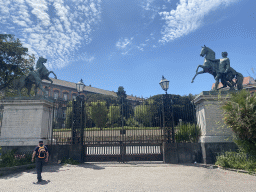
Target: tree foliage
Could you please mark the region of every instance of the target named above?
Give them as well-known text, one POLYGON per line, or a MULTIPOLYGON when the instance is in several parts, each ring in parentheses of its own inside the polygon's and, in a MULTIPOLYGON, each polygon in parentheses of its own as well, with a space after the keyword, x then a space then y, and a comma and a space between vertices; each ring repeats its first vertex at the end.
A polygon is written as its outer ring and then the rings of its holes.
POLYGON ((154 100, 150 99, 149 99, 141 105, 136 106, 134 110, 134 116, 137 121, 141 123, 145 126, 152 126, 154 118, 153 118, 154 116, 157 112, 157 106, 155 104, 154 100))
POLYGON ((86 103, 96 102, 99 101, 106 102, 106 105, 109 106, 113 104, 117 104, 117 97, 116 97, 109 95, 97 94, 93 93, 89 93, 85 95, 84 98, 86 103))
POLYGON ((14 35, 6 34, 0 34, 0 86, 0 90, 2 90, 6 88, 11 88, 12 86, 12 81, 17 78, 21 77, 23 75, 27 74, 29 71, 28 67, 33 66, 34 64, 35 59, 34 55, 30 56, 27 52, 29 52, 27 48, 23 47, 19 39, 14 39, 14 35))
POLYGON ((108 114, 107 118, 108 116, 108 123, 113 126, 113 125, 117 123, 120 117, 120 106, 116 105, 113 105, 109 106, 108 114))
POLYGON ((256 120, 255 122, 256 116, 256 94, 249 94, 251 93, 245 90, 242 90, 242 91, 232 94, 230 100, 229 100, 221 107, 223 108, 225 113, 224 116, 224 121, 232 130, 237 136, 240 139, 235 142, 239 145, 245 150, 250 153, 250 152, 254 151, 256 154, 256 120))
POLYGON ((98 102, 91 102, 89 107, 89 111, 91 119, 92 119, 96 126, 97 127, 102 128, 106 126, 107 120, 108 111, 107 109, 106 102, 96 101, 98 102))
POLYGON ((184 142, 188 142, 197 143, 201 134, 201 130, 199 126, 194 124, 186 123, 182 124, 176 127, 177 130, 175 134, 175 140, 177 143, 184 142))
POLYGON ((123 98, 123 102, 127 97, 126 91, 124 91, 124 87, 123 86, 119 86, 118 89, 117 93, 118 101, 119 104, 122 104, 122 100, 123 98))
MULTIPOLYGON (((169 95, 162 94, 164 95, 156 95, 151 97, 150 99, 154 100, 156 106, 158 106, 158 115, 155 117, 160 117, 162 114, 162 110, 166 111, 165 112, 165 123, 167 127, 171 127, 172 125, 172 109, 173 111, 174 124, 177 125, 179 124, 179 119, 182 119, 183 122, 190 123, 194 123, 195 111, 195 110, 192 103, 191 102, 195 97, 194 95, 190 94, 187 96, 174 95, 168 94, 169 95)), ((162 119, 162 117, 160 120, 162 125, 163 124, 162 119)))

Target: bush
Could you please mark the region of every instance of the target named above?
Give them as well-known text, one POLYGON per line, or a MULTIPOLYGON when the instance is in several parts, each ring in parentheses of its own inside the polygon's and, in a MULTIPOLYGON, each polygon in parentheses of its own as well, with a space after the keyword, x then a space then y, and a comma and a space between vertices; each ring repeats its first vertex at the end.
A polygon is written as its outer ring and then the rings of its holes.
POLYGON ((177 130, 175 134, 175 138, 176 142, 198 142, 198 140, 201 134, 201 131, 198 125, 195 126, 195 124, 186 123, 186 124, 179 125, 176 129, 177 130))
POLYGON ((126 125, 132 127, 139 127, 139 122, 137 121, 133 118, 128 118, 127 122, 126 120, 126 125))
POLYGON ((22 153, 24 154, 19 154, 17 153, 17 149, 13 149, 13 150, 8 151, 2 154, 2 158, 1 156, 2 161, 0 163, 0 167, 9 167, 22 165, 31 164, 32 154, 33 153, 29 154, 22 153))
POLYGON ((77 165, 80 163, 76 160, 74 160, 71 158, 65 159, 67 158, 64 157, 61 162, 64 164, 68 164, 77 165))
POLYGON ((217 160, 215 164, 216 165, 218 165, 222 167, 229 168, 241 169, 249 171, 256 171, 256 160, 254 157, 246 155, 248 154, 246 153, 241 151, 237 152, 226 151, 225 153, 217 156, 217 160))
POLYGON ((225 113, 224 117, 224 121, 232 130, 236 135, 238 139, 235 140, 235 143, 246 152, 252 154, 252 153, 256 154, 256 120, 255 122, 256 116, 256 95, 251 95, 250 92, 246 91, 247 90, 243 90, 237 93, 233 94, 232 93, 230 100, 228 100, 222 108, 223 108, 225 113))

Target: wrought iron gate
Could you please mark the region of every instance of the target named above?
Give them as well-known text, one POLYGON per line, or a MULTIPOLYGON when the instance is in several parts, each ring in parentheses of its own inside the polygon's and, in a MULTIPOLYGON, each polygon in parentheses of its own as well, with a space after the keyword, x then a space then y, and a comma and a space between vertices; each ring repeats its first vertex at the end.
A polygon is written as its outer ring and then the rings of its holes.
POLYGON ((90 162, 99 161, 138 161, 142 160, 155 161, 163 161, 163 142, 174 142, 174 135, 172 136, 171 128, 177 127, 180 123, 181 118, 185 122, 194 122, 194 107, 190 102, 188 105, 182 104, 185 109, 175 107, 175 105, 169 102, 162 102, 145 101, 137 104, 126 102, 119 104, 108 104, 102 101, 87 103, 80 96, 75 101, 60 105, 55 111, 60 114, 55 115, 55 121, 60 123, 54 123, 53 140, 57 145, 70 145, 77 146, 78 152, 82 160, 90 162), (184 113, 186 111, 191 114, 184 113), (60 111, 60 106, 63 108, 60 111))

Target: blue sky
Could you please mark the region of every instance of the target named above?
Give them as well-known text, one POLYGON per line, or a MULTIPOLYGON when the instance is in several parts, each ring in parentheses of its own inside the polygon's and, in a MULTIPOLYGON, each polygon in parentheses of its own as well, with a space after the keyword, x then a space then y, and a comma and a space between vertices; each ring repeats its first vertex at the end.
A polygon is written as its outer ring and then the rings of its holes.
POLYGON ((197 76, 193 85, 191 81, 198 65, 203 63, 204 59, 200 56, 201 46, 205 45, 215 51, 217 58, 221 58, 221 52, 227 51, 233 68, 246 76, 254 76, 251 69, 255 69, 256 53, 255 31, 256 21, 256 0, 128 0, 65 0, 18 0, 14 1, 8 0, 0 1, 0 33, 8 33, 13 34, 22 41, 23 45, 29 49, 29 53, 35 54, 36 58, 42 56, 48 59, 47 64, 48 69, 54 70, 59 79, 73 82, 77 82, 82 78, 86 85, 116 92, 119 86, 123 86, 127 94, 146 97, 164 93, 159 84, 163 74, 170 82, 168 93, 181 95, 198 94, 203 91, 210 90, 215 78, 209 74, 202 74, 197 76))

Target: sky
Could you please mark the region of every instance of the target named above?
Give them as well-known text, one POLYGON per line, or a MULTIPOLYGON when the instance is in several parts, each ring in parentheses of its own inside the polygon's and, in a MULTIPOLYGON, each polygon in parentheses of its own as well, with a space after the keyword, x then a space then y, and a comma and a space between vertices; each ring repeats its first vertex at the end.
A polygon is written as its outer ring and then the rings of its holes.
POLYGON ((207 73, 198 75, 193 83, 190 82, 195 74, 197 66, 203 64, 204 58, 200 57, 201 47, 205 45, 213 50, 216 54, 216 59, 221 58, 221 52, 227 51, 231 66, 246 77, 250 76, 256 78, 252 68, 256 69, 255 63, 256 59, 256 10, 256 0, 250 0, 124 0, 4 0, 0 0, 0 34, 11 34, 20 39, 24 47, 28 47, 28 53, 36 55, 36 60, 41 56, 47 59, 46 68, 53 70, 59 79, 77 83, 82 78, 85 85, 116 92, 119 86, 123 86, 127 94, 139 97, 148 98, 155 95, 164 93, 159 84, 163 76, 170 81, 168 93, 181 95, 198 94, 203 91, 209 91, 215 81, 213 76, 207 73))

